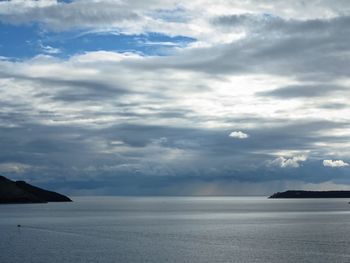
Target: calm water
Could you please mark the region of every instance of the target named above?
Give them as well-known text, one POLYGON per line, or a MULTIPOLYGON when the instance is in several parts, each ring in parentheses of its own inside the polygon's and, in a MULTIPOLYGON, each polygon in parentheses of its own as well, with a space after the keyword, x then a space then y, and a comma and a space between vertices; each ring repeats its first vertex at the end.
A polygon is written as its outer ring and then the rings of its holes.
POLYGON ((21 205, 0 205, 0 263, 16 263, 31 262, 35 263, 90 262, 264 262, 350 262, 350 206, 347 200, 269 200, 264 198, 200 197, 199 198, 183 197, 126 198, 121 197, 75 198, 75 203, 21 205), (17 224, 21 224, 22 228, 17 228, 17 224))

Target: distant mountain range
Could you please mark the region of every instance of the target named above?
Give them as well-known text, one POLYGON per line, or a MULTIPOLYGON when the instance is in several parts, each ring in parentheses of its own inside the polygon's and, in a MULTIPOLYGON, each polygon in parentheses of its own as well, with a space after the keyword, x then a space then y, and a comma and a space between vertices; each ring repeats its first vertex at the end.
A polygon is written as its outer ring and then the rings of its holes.
POLYGON ((0 204, 23 203, 36 203, 59 202, 71 202, 72 200, 66 196, 55 192, 42 189, 29 184, 24 181, 14 181, 10 180, 3 176, 0 176, 0 204))
POLYGON ((276 198, 274 199, 283 198, 350 198, 350 191, 308 191, 294 190, 290 190, 288 191, 275 193, 268 198, 276 198))

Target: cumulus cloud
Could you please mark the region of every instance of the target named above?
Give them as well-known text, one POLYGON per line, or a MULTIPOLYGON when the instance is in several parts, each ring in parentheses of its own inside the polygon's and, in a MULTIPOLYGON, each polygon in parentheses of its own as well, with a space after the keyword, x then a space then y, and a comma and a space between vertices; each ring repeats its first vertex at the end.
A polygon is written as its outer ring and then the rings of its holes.
POLYGON ((230 133, 229 136, 230 137, 238 139, 245 139, 249 137, 249 135, 241 131, 234 131, 230 133))
POLYGON ((329 160, 323 160, 323 165, 326 167, 335 167, 333 168, 344 167, 348 166, 350 165, 342 160, 331 160, 327 159, 329 160))
POLYGON ((300 156, 295 156, 290 158, 286 158, 282 156, 278 157, 277 158, 273 160, 268 162, 268 166, 275 166, 283 168, 296 168, 300 167, 300 162, 304 162, 307 160, 307 156, 305 155, 298 155, 300 156))

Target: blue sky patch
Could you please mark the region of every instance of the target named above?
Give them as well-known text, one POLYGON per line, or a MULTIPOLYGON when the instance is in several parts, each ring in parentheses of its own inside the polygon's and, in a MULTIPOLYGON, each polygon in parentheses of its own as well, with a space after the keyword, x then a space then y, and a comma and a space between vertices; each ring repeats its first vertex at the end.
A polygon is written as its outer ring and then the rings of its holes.
POLYGON ((169 36, 157 33, 150 33, 135 35, 120 34, 116 32, 92 32, 72 31, 56 33, 54 32, 45 32, 37 24, 19 26, 4 24, 0 24, 1 37, 0 42, 0 56, 7 57, 14 59, 26 59, 41 54, 48 54, 59 57, 69 57, 75 54, 102 50, 106 51, 125 52, 131 52, 140 53, 146 56, 153 55, 166 55, 170 53, 177 47, 185 47, 196 40, 192 38, 183 36, 169 36))

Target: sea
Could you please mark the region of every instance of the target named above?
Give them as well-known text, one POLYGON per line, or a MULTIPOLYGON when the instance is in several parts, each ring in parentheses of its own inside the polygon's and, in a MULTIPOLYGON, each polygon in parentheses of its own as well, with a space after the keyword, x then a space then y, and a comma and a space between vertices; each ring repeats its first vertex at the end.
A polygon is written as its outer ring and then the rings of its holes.
POLYGON ((322 263, 350 262, 350 206, 347 199, 268 199, 264 197, 73 197, 74 203, 64 203, 5 205, 0 205, 0 263, 62 263, 66 262, 83 263, 148 262, 152 263, 175 262, 257 262, 261 263, 288 262, 309 262, 322 263))

